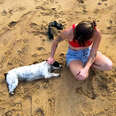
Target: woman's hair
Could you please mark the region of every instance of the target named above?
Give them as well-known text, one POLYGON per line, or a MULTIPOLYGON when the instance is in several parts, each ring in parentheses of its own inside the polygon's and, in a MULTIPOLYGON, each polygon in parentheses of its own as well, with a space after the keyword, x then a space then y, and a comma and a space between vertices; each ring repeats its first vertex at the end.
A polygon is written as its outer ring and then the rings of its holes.
POLYGON ((93 35, 94 30, 96 26, 96 22, 94 20, 93 22, 89 21, 83 21, 79 23, 75 28, 74 32, 74 36, 73 40, 76 41, 77 40, 81 46, 84 46, 86 41, 90 39, 93 35))

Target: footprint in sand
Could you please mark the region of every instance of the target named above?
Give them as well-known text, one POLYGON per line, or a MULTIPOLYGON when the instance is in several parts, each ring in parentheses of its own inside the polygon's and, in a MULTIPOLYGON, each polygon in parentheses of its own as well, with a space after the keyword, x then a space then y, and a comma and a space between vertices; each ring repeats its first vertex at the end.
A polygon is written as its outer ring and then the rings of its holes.
POLYGON ((6 1, 5 0, 1 0, 0 3, 1 4, 2 4, 6 1))
MULTIPOLYGON (((101 111, 95 114, 95 116, 106 116, 106 113, 102 111, 101 111)), ((110 113, 111 114, 111 113, 110 113)), ((111 116, 111 115, 110 115, 111 116)))
POLYGON ((7 25, 11 28, 13 27, 18 23, 16 21, 12 21, 7 25))
POLYGON ((101 2, 104 2, 104 5, 106 6, 109 5, 105 2, 108 0, 101 0, 101 2))
POLYGON ((49 97, 48 102, 51 108, 54 108, 55 104, 55 99, 54 98, 50 98, 49 97))
POLYGON ((36 28, 37 30, 38 25, 35 23, 31 23, 30 26, 32 28, 36 28))
POLYGON ((97 9, 96 9, 92 12, 96 14, 101 10, 97 9))
POLYGON ((44 89, 47 89, 49 85, 49 80, 45 79, 43 84, 42 85, 44 89))
POLYGON ((113 28, 110 26, 108 26, 107 29, 110 30, 113 28))
POLYGON ((21 11, 25 10, 27 8, 23 7, 19 7, 18 10, 21 11))
POLYGON ((18 111, 22 110, 22 103, 20 102, 16 103, 14 103, 13 107, 15 108, 13 109, 20 110, 18 111))
POLYGON ((60 53, 60 55, 59 56, 64 58, 65 56, 65 54, 64 53, 60 53))
POLYGON ((42 0, 33 0, 36 2, 40 2, 42 0))
POLYGON ((102 3, 100 2, 98 2, 98 5, 102 5, 102 3))
POLYGON ((2 16, 6 16, 7 15, 7 11, 5 10, 4 9, 1 13, 2 16))
POLYGON ((87 87, 80 87, 76 88, 76 93, 82 94, 86 96, 91 99, 96 99, 97 96, 95 92, 94 93, 94 89, 92 85, 90 84, 92 83, 88 83, 87 80, 84 85, 85 86, 87 87))
POLYGON ((9 61, 7 65, 9 66, 14 65, 10 62, 9 61))
POLYGON ((106 3, 103 5, 108 6, 108 4, 106 3))
POLYGON ((40 108, 38 108, 34 114, 33 116, 45 116, 44 111, 40 108))
POLYGON ((42 51, 40 50, 44 50, 46 49, 42 47, 38 47, 37 50, 42 51))
POLYGON ((12 110, 8 111, 3 115, 1 116, 21 116, 22 114, 22 112, 21 111, 17 111, 17 108, 16 110, 12 110))
POLYGON ((41 34, 46 35, 45 32, 39 30, 43 30, 42 25, 40 29, 40 25, 39 27, 36 23, 30 23, 31 32, 30 30, 30 32, 34 34, 36 36, 41 34))
POLYGON ((109 22, 111 24, 114 22, 110 19, 109 22))
POLYGON ((36 57, 40 56, 36 53, 32 55, 32 57, 36 57))
POLYGON ((100 0, 103 2, 104 2, 108 0, 100 0))
POLYGON ((23 114, 25 114, 25 116, 32 116, 32 97, 30 96, 26 96, 25 95, 24 100, 22 103, 23 114))
POLYGON ((11 111, 7 111, 5 114, 5 116, 13 116, 13 112, 11 111))
POLYGON ((78 2, 83 4, 84 2, 84 0, 77 0, 78 2))
POLYGON ((49 98, 48 101, 50 108, 50 112, 51 110, 50 115, 53 116, 54 116, 55 110, 55 98, 51 97, 53 98, 49 98))
POLYGON ((88 11, 85 9, 83 9, 83 13, 87 13, 88 11))

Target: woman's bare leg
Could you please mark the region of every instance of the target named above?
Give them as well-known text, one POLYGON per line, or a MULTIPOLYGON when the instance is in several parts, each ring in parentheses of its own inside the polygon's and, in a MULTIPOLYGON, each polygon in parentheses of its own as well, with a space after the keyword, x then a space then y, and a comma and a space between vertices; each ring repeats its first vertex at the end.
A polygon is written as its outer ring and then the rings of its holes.
POLYGON ((112 68, 112 61, 100 52, 98 50, 97 55, 95 61, 92 66, 93 67, 102 71, 109 70, 113 69, 112 68))
POLYGON ((82 62, 78 60, 73 60, 75 61, 71 61, 69 65, 70 70, 76 79, 77 79, 77 76, 80 71, 83 67, 83 66, 82 62))
MULTIPOLYGON (((112 68, 112 61, 104 55, 102 53, 98 52, 97 51, 97 55, 95 61, 92 66, 93 67, 102 71, 109 70, 113 69, 112 68)), ((71 61, 69 65, 70 70, 76 79, 78 79, 78 76, 77 78, 78 74, 83 67, 83 63, 82 62, 78 60, 73 60, 75 61, 71 61)))

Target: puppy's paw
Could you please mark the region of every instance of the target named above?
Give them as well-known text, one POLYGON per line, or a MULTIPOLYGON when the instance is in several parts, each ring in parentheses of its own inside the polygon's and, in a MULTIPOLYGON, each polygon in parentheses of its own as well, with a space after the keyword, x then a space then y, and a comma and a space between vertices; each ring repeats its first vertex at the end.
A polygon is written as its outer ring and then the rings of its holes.
POLYGON ((12 96, 14 95, 14 92, 9 92, 9 95, 12 96))
POLYGON ((62 76, 58 73, 54 75, 56 76, 54 77, 58 77, 62 76))

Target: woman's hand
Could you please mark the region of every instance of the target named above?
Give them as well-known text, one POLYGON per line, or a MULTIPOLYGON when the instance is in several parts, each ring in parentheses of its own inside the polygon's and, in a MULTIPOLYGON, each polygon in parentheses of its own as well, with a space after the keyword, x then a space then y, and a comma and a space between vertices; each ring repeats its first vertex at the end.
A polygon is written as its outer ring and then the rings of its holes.
POLYGON ((85 80, 88 76, 88 70, 87 70, 83 68, 84 69, 82 69, 77 73, 76 78, 78 80, 85 80))
POLYGON ((53 64, 55 61, 56 60, 52 57, 49 57, 47 60, 47 61, 49 64, 53 64))

